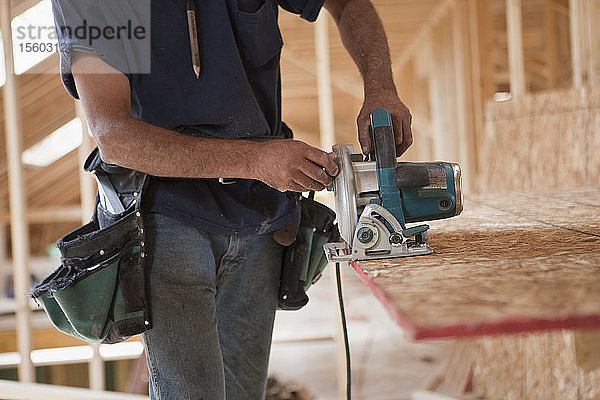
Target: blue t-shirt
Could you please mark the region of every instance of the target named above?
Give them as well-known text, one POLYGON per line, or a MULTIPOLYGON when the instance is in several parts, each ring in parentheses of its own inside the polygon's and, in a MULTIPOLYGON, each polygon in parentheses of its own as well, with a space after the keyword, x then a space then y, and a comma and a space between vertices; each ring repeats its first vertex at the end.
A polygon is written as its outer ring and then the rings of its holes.
MULTIPOLYGON (((282 129, 281 110, 280 54, 283 43, 278 24, 278 6, 313 22, 316 18, 325 0, 195 0, 201 67, 200 79, 196 78, 192 65, 186 8, 187 0, 52 0, 61 54, 61 76, 68 93, 78 98, 71 71, 71 59, 74 51, 94 52, 103 60, 126 75, 131 85, 131 103, 133 116, 154 125, 186 134, 222 138, 247 138, 255 136, 279 136, 282 129), (145 25, 144 18, 150 19, 149 41, 90 40, 63 27, 96 26, 102 32, 108 26, 112 35, 116 26, 135 27, 145 25)), ((149 211, 159 212, 193 225, 202 230, 226 234, 246 234, 265 233, 280 228, 299 218, 299 210, 292 197, 255 180, 239 180, 229 184, 219 183, 217 179, 153 178, 147 192, 146 206, 149 211)))

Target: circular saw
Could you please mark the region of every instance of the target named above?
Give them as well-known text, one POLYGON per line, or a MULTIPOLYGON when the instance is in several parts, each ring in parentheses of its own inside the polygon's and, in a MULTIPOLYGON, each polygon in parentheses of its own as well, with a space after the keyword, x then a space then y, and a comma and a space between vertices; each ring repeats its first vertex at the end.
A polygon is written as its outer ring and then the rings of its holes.
POLYGON ((325 251, 329 261, 343 261, 401 257, 429 254, 433 251, 427 244, 429 226, 425 224, 411 226, 407 224, 456 216, 462 212, 461 170, 457 163, 441 162, 413 163, 397 161, 394 131, 390 113, 384 109, 376 109, 371 115, 371 138, 374 150, 366 160, 361 154, 353 154, 352 145, 337 144, 332 147, 341 170, 334 180, 334 198, 337 223, 343 242, 325 244, 325 251))

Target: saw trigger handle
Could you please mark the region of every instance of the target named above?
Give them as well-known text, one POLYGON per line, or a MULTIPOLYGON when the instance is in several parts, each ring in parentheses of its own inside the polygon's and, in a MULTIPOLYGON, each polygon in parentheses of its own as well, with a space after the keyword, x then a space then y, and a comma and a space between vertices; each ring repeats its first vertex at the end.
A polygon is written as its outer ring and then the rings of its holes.
POLYGON ((377 168, 390 168, 396 166, 396 149, 394 131, 392 123, 391 115, 388 110, 382 108, 378 108, 371 113, 370 120, 370 133, 375 155, 375 159, 377 163, 377 168))

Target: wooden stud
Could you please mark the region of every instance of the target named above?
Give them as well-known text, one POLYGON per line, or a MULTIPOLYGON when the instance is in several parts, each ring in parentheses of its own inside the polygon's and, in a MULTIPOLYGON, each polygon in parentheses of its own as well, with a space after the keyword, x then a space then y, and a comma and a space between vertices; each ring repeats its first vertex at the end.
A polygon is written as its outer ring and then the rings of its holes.
POLYGON ((430 78, 430 99, 433 131, 432 144, 433 152, 432 157, 435 159, 458 160, 460 156, 458 149, 456 114, 457 116, 456 100, 455 96, 456 88, 454 81, 455 77, 455 70, 452 46, 452 30, 450 16, 446 16, 432 31, 432 70, 430 78))
POLYGON ((4 49, 4 57, 6 80, 3 89, 3 105, 9 180, 12 250, 14 277, 15 298, 17 305, 16 317, 17 321, 18 346, 21 357, 19 368, 19 381, 24 382, 33 382, 35 378, 35 371, 30 357, 31 345, 31 314, 27 294, 30 289, 30 276, 28 267, 29 247, 29 234, 26 219, 26 198, 24 186, 23 170, 21 162, 21 129, 17 105, 16 78, 14 70, 13 49, 10 13, 10 0, 2 0, 0 4, 2 37, 4 49))
POLYGON ((592 89, 591 97, 590 118, 590 134, 588 150, 589 152, 587 172, 587 180, 586 184, 589 186, 597 185, 600 180, 600 157, 594 156, 595 155, 600 154, 600 87, 592 89))
POLYGON ((429 111, 430 106, 429 99, 429 80, 414 75, 414 83, 415 87, 414 96, 414 101, 413 124, 416 133, 415 140, 417 144, 416 149, 416 156, 419 161, 427 161, 433 159, 432 152, 432 135, 433 137, 431 117, 429 111))
POLYGON ((470 166, 474 171, 471 181, 472 191, 482 190, 479 186, 480 180, 476 178, 480 176, 481 144, 483 140, 485 125, 484 111, 486 101, 492 98, 495 91, 493 79, 493 67, 490 55, 492 36, 492 26, 489 0, 481 0, 476 2, 467 1, 471 57, 470 61, 471 69, 472 107, 469 112, 472 113, 473 124, 470 144, 468 151, 471 162, 470 166))
MULTIPOLYGON (((95 196, 95 186, 92 176, 83 170, 85 160, 93 147, 93 141, 90 136, 87 120, 83 107, 78 100, 74 103, 77 117, 80 119, 82 127, 82 143, 79 148, 78 154, 79 162, 80 196, 81 194, 81 220, 84 224, 88 222, 94 210, 95 196)), ((89 362, 89 388, 95 390, 103 390, 105 387, 105 365, 99 351, 99 344, 95 343, 91 345, 93 351, 93 355, 89 362)))
POLYGON ((544 20, 545 42, 548 72, 547 76, 546 89, 552 89, 557 87, 560 70, 560 61, 559 46, 561 38, 558 35, 557 21, 555 7, 555 0, 544 0, 544 10, 545 18, 544 20))
POLYGON ((438 390, 443 392, 457 395, 461 395, 465 393, 471 381, 475 359, 475 353, 476 345, 474 340, 461 340, 454 342, 446 365, 444 369, 444 374, 443 379, 438 390))
POLYGON ((445 94, 443 85, 444 81, 444 71, 442 67, 443 61, 439 43, 444 34, 440 32, 441 27, 436 27, 432 32, 432 71, 429 84, 430 88, 430 102, 432 110, 432 123, 433 127, 432 148, 432 157, 435 159, 443 159, 445 156, 444 152, 446 147, 444 143, 444 137, 447 133, 446 109, 445 94))
POLYGON ((479 0, 475 2, 469 2, 471 11, 470 16, 471 24, 474 28, 471 34, 472 42, 472 48, 477 52, 478 56, 473 58, 474 64, 479 66, 479 74, 478 79, 481 101, 484 102, 491 99, 496 91, 496 86, 494 80, 494 70, 492 49, 494 48, 493 37, 493 21, 490 0, 479 0))
POLYGON ((588 47, 588 36, 586 32, 587 22, 586 16, 587 0, 570 0, 569 4, 569 8, 571 47, 573 82, 574 88, 581 88, 587 81, 587 68, 589 64, 587 51, 588 47))
MULTIPOLYGON (((316 72, 318 90, 320 140, 321 148, 326 151, 330 151, 335 141, 335 127, 333 101, 331 82, 330 57, 329 49, 328 16, 322 13, 315 23, 314 32, 316 60, 316 72)), ((336 362, 338 395, 340 399, 344 398, 346 382, 343 336, 341 325, 340 324, 336 330, 335 340, 336 344, 336 362)), ((335 287, 333 289, 332 294, 336 293, 335 287)))
POLYGON ((463 181, 465 194, 475 186, 475 178, 477 174, 477 168, 475 126, 475 122, 472 111, 474 106, 473 95, 473 73, 471 51, 469 8, 467 0, 456 0, 452 15, 454 62, 456 93, 456 105, 457 109, 456 118, 457 124, 458 160, 463 169, 464 177, 463 181))
POLYGON ((328 14, 322 13, 315 23, 315 42, 316 64, 316 74, 318 90, 319 115, 320 137, 320 145, 323 150, 330 151, 335 142, 335 127, 331 75, 329 45, 328 22, 328 14))
MULTIPOLYGON (((28 208, 26 219, 29 224, 41 224, 71 222, 80 222, 81 220, 82 210, 80 206, 76 205, 77 206, 61 206, 55 207, 33 208, 28 208)), ((0 224, 8 223, 10 219, 8 213, 0 214, 0 224)))
POLYGON ((439 23, 442 28, 442 36, 439 44, 443 59, 443 78, 445 111, 446 129, 435 133, 440 136, 444 136, 442 144, 445 148, 443 152, 445 155, 443 159, 452 161, 461 160, 460 142, 457 116, 459 112, 456 95, 456 84, 454 81, 456 77, 456 73, 455 56, 453 46, 452 12, 439 23))
POLYGON ((600 85, 600 44, 599 40, 600 36, 600 0, 587 0, 587 32, 588 36, 587 43, 589 47, 589 65, 588 69, 589 79, 589 86, 596 87, 600 85))
POLYGON ((514 99, 523 96, 526 92, 526 84, 522 25, 522 7, 521 0, 506 0, 507 28, 508 57, 509 61, 510 88, 514 99))

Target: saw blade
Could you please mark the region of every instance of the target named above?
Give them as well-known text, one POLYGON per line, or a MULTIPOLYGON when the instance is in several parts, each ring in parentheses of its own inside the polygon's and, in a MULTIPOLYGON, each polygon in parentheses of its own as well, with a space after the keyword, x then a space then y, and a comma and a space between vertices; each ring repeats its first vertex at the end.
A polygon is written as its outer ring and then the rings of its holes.
POLYGON ((340 234, 346 243, 351 245, 354 234, 355 227, 358 220, 356 200, 356 188, 354 172, 351 160, 351 147, 341 144, 337 144, 333 146, 333 151, 336 155, 339 166, 339 172, 334 181, 334 192, 336 215, 340 234))

